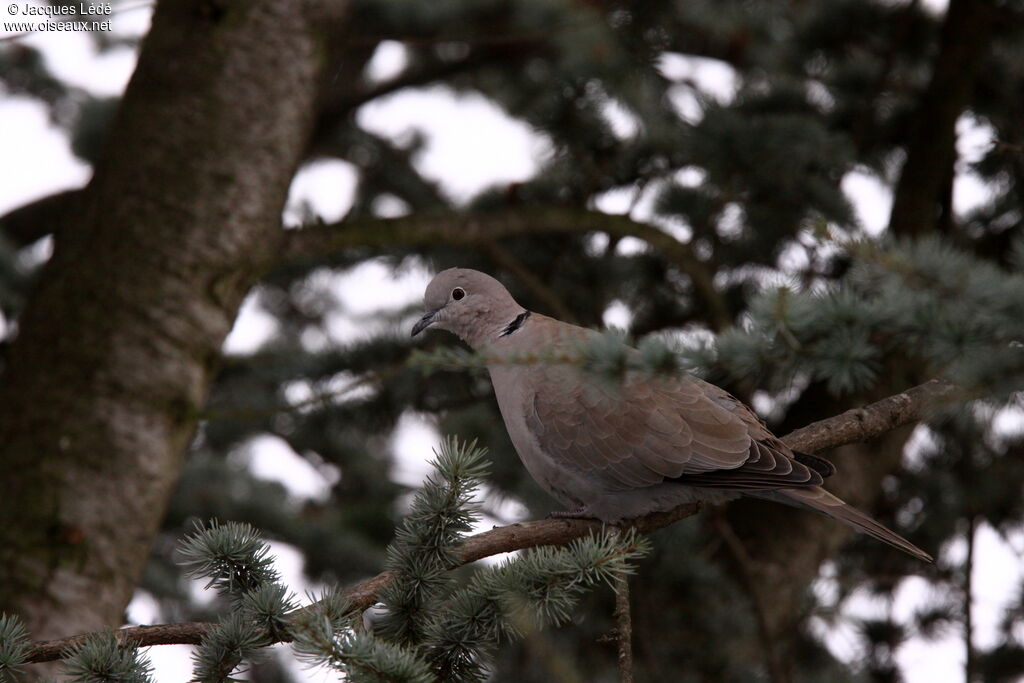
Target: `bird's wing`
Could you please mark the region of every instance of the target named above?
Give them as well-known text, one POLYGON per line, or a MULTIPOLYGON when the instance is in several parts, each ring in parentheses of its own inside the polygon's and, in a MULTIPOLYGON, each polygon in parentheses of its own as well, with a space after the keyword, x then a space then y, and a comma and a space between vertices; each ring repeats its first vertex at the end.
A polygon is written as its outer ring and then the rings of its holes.
POLYGON ((793 453, 773 436, 749 409, 722 389, 690 376, 663 378, 629 375, 621 385, 614 385, 569 366, 534 369, 541 374, 528 384, 534 388, 532 399, 527 404, 527 425, 546 453, 579 469, 601 475, 613 488, 628 489, 648 486, 669 480, 701 487, 763 490, 817 485, 822 482, 821 472, 794 459, 793 453))

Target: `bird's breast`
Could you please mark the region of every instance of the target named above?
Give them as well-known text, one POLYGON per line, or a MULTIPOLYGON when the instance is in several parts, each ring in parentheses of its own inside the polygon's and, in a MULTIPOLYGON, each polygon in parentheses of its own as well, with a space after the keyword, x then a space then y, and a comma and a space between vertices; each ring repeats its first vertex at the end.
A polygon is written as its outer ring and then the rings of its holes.
POLYGON ((551 457, 543 448, 528 424, 527 416, 532 409, 535 393, 530 389, 532 385, 526 373, 514 366, 497 366, 489 368, 499 408, 509 436, 521 460, 533 479, 545 490, 565 506, 576 507, 584 502, 572 493, 589 488, 589 483, 579 481, 580 475, 560 461, 551 457))

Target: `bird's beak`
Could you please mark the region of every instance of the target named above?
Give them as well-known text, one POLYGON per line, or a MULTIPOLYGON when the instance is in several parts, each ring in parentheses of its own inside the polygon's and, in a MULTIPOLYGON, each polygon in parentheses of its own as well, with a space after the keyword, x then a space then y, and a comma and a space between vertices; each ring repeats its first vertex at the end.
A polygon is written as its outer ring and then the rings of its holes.
POLYGON ((439 309, 435 309, 427 312, 423 315, 419 321, 413 326, 411 336, 414 337, 434 322, 434 318, 439 309))

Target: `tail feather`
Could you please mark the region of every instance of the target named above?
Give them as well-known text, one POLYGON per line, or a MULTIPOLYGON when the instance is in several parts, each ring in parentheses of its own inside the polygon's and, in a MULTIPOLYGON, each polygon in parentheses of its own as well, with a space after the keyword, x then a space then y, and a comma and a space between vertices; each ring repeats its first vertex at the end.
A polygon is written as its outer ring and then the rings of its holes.
POLYGON ((873 537, 924 561, 934 562, 932 556, 881 524, 863 512, 851 506, 819 486, 799 489, 781 489, 773 491, 758 492, 757 496, 778 502, 815 511, 838 520, 857 530, 873 537))

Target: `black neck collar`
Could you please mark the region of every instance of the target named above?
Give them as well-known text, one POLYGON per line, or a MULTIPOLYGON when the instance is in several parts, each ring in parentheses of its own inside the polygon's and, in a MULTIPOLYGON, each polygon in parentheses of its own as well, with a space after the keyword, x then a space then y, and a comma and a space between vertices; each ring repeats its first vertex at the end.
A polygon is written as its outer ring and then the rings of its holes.
POLYGON ((499 337, 509 336, 521 328, 530 315, 530 311, 527 310, 520 314, 514 319, 503 329, 499 335, 499 337))

